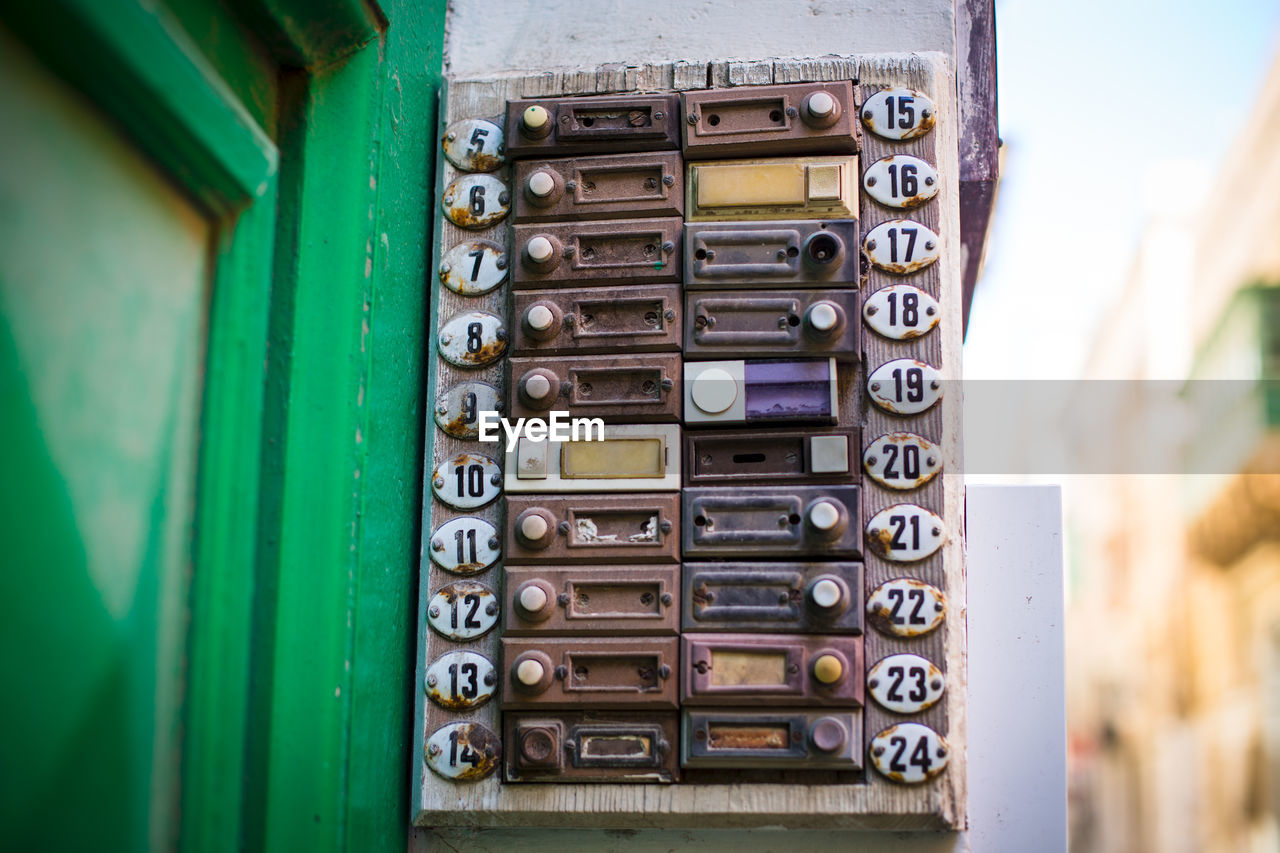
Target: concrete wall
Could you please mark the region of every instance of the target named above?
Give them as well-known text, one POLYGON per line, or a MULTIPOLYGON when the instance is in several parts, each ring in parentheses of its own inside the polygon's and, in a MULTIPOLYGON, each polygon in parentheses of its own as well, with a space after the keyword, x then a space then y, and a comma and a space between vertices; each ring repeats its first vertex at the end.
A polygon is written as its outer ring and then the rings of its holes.
POLYGON ((453 0, 449 6, 445 51, 446 73, 459 79, 532 69, 621 63, 629 64, 686 59, 751 59, 819 56, 829 54, 940 52, 955 58, 954 0, 734 0, 465 0, 453 0))

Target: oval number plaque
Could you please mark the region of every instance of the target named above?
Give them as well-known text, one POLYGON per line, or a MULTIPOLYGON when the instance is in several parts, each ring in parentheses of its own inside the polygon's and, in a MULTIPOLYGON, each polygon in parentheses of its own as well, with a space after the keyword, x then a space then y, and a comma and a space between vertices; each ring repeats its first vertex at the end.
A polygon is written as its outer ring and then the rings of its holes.
POLYGON ((902 653, 883 658, 873 666, 868 674, 867 689, 876 702, 889 711, 902 714, 918 713, 934 705, 941 697, 945 688, 945 679, 941 670, 927 659, 914 654, 902 653))
POLYGON ((507 334, 503 321, 492 313, 481 311, 467 311, 455 315, 448 319, 440 329, 438 340, 438 350, 444 360, 458 367, 470 368, 487 366, 502 357, 507 347, 507 334))
POLYGON ((868 446, 863 455, 864 468, 872 479, 888 488, 899 490, 910 490, 922 486, 935 476, 941 468, 941 455, 937 446, 920 436, 909 432, 896 432, 880 436, 868 446))
POLYGON ((442 144, 443 151, 449 162, 460 169, 471 172, 488 172, 499 168, 504 162, 504 143, 502 129, 491 121, 484 119, 464 119, 453 123, 447 128, 442 144))
POLYGON ((491 661, 482 655, 475 652, 463 650, 449 652, 439 657, 428 666, 425 679, 425 687, 428 697, 439 706, 451 710, 467 710, 478 707, 488 701, 494 694, 497 682, 496 670, 491 661))
POLYGON ((901 154, 879 159, 867 169, 863 177, 863 186, 872 199, 884 206, 892 208, 907 209, 918 207, 936 196, 939 188, 938 173, 932 165, 920 158, 909 155, 901 154))
POLYGON ((433 533, 430 543, 430 559, 443 569, 458 574, 475 574, 494 566, 500 557, 500 542, 495 527, 484 519, 471 517, 453 518, 440 526, 433 533))
POLYGON ((896 562, 910 562, 924 559, 935 553, 945 540, 946 536, 944 524, 941 518, 924 508, 913 504, 898 504, 886 508, 875 514, 868 524, 867 535, 869 547, 885 559, 896 562))
POLYGON ((862 107, 861 118, 864 125, 877 136, 892 140, 907 140, 922 136, 932 129, 936 121, 936 111, 931 100, 920 92, 905 88, 895 88, 879 92, 867 98, 862 107))
POLYGON ((488 174, 463 174, 454 179, 448 186, 443 194, 442 205, 445 216, 454 224, 462 228, 479 229, 497 224, 508 214, 510 207, 510 193, 506 185, 495 176, 488 174))
POLYGON ((936 369, 927 363, 912 359, 897 359, 881 365, 870 374, 867 386, 869 395, 878 407, 892 414, 913 415, 926 411, 939 401, 942 395, 942 385, 940 375, 936 369))
POLYGON ((939 239, 937 234, 923 224, 907 219, 894 219, 879 224, 867 234, 864 240, 864 248, 868 258, 875 267, 890 273, 902 275, 914 273, 926 268, 939 259, 939 239))
POLYGON ((937 776, 945 769, 949 758, 949 749, 945 740, 936 732, 927 726, 916 723, 902 723, 885 729, 878 733, 870 744, 871 761, 878 772, 893 781, 905 784, 916 784, 937 776))
POLYGON ((898 578, 886 582, 872 592, 867 602, 868 621, 883 633, 908 638, 922 636, 934 630, 942 624, 946 613, 946 598, 940 590, 923 581, 911 578, 898 578))
POLYGON ((478 296, 490 292, 502 284, 507 277, 509 262, 503 247, 493 240, 471 239, 454 246, 443 255, 438 273, 441 282, 449 289, 463 296, 478 296))
POLYGON ((863 316, 868 326, 878 334, 892 340, 911 340, 922 336, 932 330, 938 323, 940 317, 939 306, 932 296, 915 286, 904 284, 898 284, 883 288, 871 294, 867 299, 863 309, 863 316))
POLYGON ((474 439, 478 437, 478 425, 481 412, 501 412, 501 404, 497 388, 487 383, 478 381, 465 381, 450 387, 437 397, 435 409, 435 420, 440 429, 452 436, 462 439, 474 439))
POLYGON ((500 760, 501 750, 499 737, 484 725, 472 722, 453 722, 435 730, 428 738, 424 748, 426 762, 433 771, 445 779, 459 782, 483 779, 493 772, 500 760))
POLYGON ((445 637, 456 640, 469 640, 482 636, 494 627, 498 621, 499 607, 498 600, 492 589, 476 581, 462 580, 453 582, 436 592, 428 605, 428 621, 433 630, 445 637))
POLYGON ((502 490, 502 474, 497 462, 487 456, 471 453, 461 453, 451 459, 441 462, 433 474, 432 481, 433 492, 439 501, 457 509, 474 509, 487 505, 498 497, 502 490))

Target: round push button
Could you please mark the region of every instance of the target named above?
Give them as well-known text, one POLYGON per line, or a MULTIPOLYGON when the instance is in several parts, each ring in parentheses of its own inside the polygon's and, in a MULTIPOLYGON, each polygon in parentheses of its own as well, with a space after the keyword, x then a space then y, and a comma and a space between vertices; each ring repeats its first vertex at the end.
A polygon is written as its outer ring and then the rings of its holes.
POLYGON ((839 682, 844 676, 844 667, 842 661, 833 654, 828 653, 820 655, 813 663, 813 676, 822 684, 830 685, 839 682))
POLYGON ((530 514, 521 520, 520 525, 520 532, 523 537, 530 541, 537 541, 545 537, 549 529, 549 525, 545 518, 537 514, 530 514))
POLYGON ((543 665, 540 661, 532 659, 527 659, 522 661, 517 665, 516 672, 516 679, 522 684, 530 687, 538 685, 545 677, 546 671, 543 665))
POLYGON ((811 730, 811 740, 815 748, 822 752, 829 753, 835 753, 844 745, 847 735, 844 725, 834 717, 823 717, 815 722, 811 730))
MULTIPOLYGON (((544 305, 534 305, 527 310, 525 317, 530 328, 536 331, 545 331, 551 328, 555 320, 555 316, 551 309, 544 305)), ((546 239, 544 238, 534 238, 537 239, 546 239)))
POLYGON ((552 386, 550 380, 543 373, 534 373, 524 380, 523 386, 526 393, 531 399, 540 401, 546 399, 552 393, 552 386))
POLYGON ((554 246, 548 238, 543 236, 535 236, 528 242, 526 250, 530 259, 536 263, 544 263, 548 261, 552 258, 554 251, 554 246))
POLYGON ((808 111, 813 117, 821 119, 829 117, 835 109, 836 105, 835 99, 829 94, 825 92, 820 91, 813 94, 808 100, 808 111))
POLYGON ((532 105, 524 110, 521 117, 521 123, 523 127, 531 131, 538 131, 544 128, 547 124, 549 120, 549 113, 545 108, 539 105, 532 105))
POLYGON ((548 598, 546 591, 536 585, 529 585, 520 591, 518 598, 520 608, 529 613, 537 613, 547 606, 548 598))
POLYGON ((820 608, 830 609, 839 605, 843 597, 843 592, 839 584, 831 578, 825 578, 817 581, 813 586, 810 594, 813 604, 820 608))
POLYGON ((817 502, 810 508, 808 516, 810 522, 816 530, 827 532, 834 530, 840 521, 840 515, 839 508, 829 501, 823 500, 817 502))
POLYGON ((816 332, 830 332, 835 330, 840 322, 840 314, 836 306, 830 302, 822 301, 813 305, 808 311, 807 318, 810 325, 816 332))
POLYGON ((709 414, 719 414, 729 409, 737 398, 737 385, 732 375, 726 370, 719 368, 710 368, 697 375, 692 384, 691 397, 697 408, 709 414))
POLYGON ((555 189, 555 182, 553 176, 547 172, 543 171, 536 171, 530 175, 527 181, 527 186, 530 192, 535 196, 541 198, 545 198, 553 193, 555 189))

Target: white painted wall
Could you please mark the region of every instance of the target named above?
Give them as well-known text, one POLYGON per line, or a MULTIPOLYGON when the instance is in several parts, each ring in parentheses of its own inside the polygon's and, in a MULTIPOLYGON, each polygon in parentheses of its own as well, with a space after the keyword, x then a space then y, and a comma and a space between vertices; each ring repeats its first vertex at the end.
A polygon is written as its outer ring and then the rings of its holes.
POLYGON ((611 63, 635 64, 683 59, 728 60, 936 51, 955 58, 954 0, 638 0, 453 0, 449 7, 445 51, 446 73, 461 79, 543 68, 594 66, 611 63))

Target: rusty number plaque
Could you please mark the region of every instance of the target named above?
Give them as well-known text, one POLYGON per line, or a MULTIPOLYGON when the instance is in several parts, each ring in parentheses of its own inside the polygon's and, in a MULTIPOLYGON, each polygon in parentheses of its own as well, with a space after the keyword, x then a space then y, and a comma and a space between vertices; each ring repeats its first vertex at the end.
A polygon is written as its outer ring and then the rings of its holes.
POLYGON ((683 634, 681 640, 681 702, 690 705, 759 706, 770 707, 805 705, 820 707, 861 707, 864 700, 863 647, 862 637, 737 634, 683 634))
POLYGON ((683 494, 683 553, 686 557, 825 556, 861 556, 858 486, 780 486, 776 487, 686 488, 683 494))
POLYGON ((514 249, 517 259, 512 279, 516 289, 622 283, 647 284, 678 282, 681 275, 681 222, 679 218, 655 218, 596 222, 538 223, 513 226, 514 249))
POLYGON ((858 144, 852 86, 848 81, 689 91, 681 94, 687 120, 684 124, 684 153, 691 159, 743 155, 857 152, 858 144))
POLYGON ((674 216, 683 215, 683 162, 678 152, 653 152, 547 160, 530 160, 517 163, 515 173, 515 222, 544 222, 674 216))
POLYGON ((509 362, 510 409, 512 418, 545 416, 550 410, 565 411, 574 417, 600 418, 610 422, 679 422, 681 409, 681 360, 679 354, 652 354, 511 358, 509 362))
POLYGON ((675 782, 679 777, 676 749, 678 721, 675 712, 529 712, 504 714, 506 741, 509 745, 504 778, 510 782, 569 782, 592 781, 627 782, 675 782))
POLYGON ((565 355, 637 352, 680 351, 682 335, 681 317, 682 301, 679 285, 650 285, 635 287, 597 287, 567 290, 518 291, 513 293, 514 355, 565 355))
POLYGON ((657 94, 625 97, 608 96, 564 98, 514 99, 507 102, 507 155, 512 158, 679 149, 679 96, 657 94))
POLYGON ((679 567, 667 565, 615 567, 605 565, 577 567, 507 567, 504 633, 508 635, 600 634, 617 636, 639 634, 677 634, 679 626, 677 597, 680 593, 679 567))
POLYGON ((678 563, 679 533, 679 495, 672 493, 661 494, 607 495, 557 495, 509 496, 507 502, 506 563, 511 564, 602 563, 678 563))
POLYGON ((704 711, 690 710, 683 713, 682 765, 692 768, 750 768, 757 767, 858 769, 862 763, 862 713, 858 711, 786 711, 764 712, 704 711))
POLYGON ((707 432, 692 430, 685 433, 685 485, 748 484, 773 485, 787 483, 807 484, 856 482, 859 478, 856 462, 856 448, 860 446, 860 430, 792 430, 784 429, 765 432, 757 430, 740 430, 707 432))
POLYGON ((857 222, 853 220, 821 221, 796 220, 776 222, 689 223, 685 227, 685 281, 688 288, 776 288, 788 286, 828 286, 835 283, 857 284, 859 277, 859 255, 857 245, 857 222))
MULTIPOLYGON (((596 637, 574 638, 502 638, 502 708, 557 707, 673 709, 677 707, 676 666, 679 639, 652 636, 619 638, 596 637)), ((862 678, 851 679, 861 686, 862 678)))
POLYGON ((683 571, 682 624, 684 631, 753 631, 799 633, 863 633, 862 586, 862 563, 823 562, 819 563, 685 563, 683 571))
POLYGON ((755 291, 689 292, 686 296, 685 325, 685 354, 690 358, 783 355, 833 356, 842 361, 859 359, 859 297, 856 289, 765 294, 755 291))

